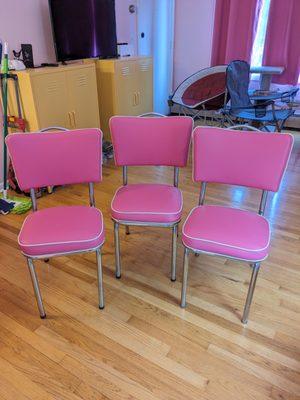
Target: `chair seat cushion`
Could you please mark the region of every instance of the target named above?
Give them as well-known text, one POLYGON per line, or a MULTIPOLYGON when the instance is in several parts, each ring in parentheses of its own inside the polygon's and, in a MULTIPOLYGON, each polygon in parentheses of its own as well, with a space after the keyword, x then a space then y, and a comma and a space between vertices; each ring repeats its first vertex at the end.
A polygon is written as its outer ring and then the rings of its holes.
POLYGON ((39 210, 28 215, 24 222, 19 235, 18 241, 23 254, 31 256, 37 256, 50 255, 61 253, 83 251, 95 248, 103 244, 105 236, 104 231, 103 219, 101 211, 93 207, 81 206, 61 206, 39 210))
POLYGON ((111 212, 114 219, 122 221, 131 221, 155 223, 172 223, 180 220, 182 213, 182 195, 180 190, 173 186, 161 184, 133 184, 120 187, 116 192, 111 204, 111 212))
POLYGON ((270 230, 268 221, 263 217, 255 213, 234 208, 210 205, 205 205, 194 208, 189 215, 184 223, 182 235, 183 244, 187 247, 196 250, 252 261, 260 261, 266 258, 268 254, 270 238, 270 230))

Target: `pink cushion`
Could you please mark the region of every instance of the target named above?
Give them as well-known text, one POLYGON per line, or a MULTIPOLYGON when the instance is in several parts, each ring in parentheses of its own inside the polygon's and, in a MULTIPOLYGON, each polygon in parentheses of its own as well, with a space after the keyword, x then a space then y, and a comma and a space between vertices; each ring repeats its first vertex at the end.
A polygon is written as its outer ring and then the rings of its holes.
POLYGON ((24 190, 41 187, 89 182, 98 182, 102 180, 102 132, 98 129, 80 129, 62 132, 40 133, 15 133, 7 136, 6 141, 18 182, 21 189, 24 190))
POLYGON ((193 154, 194 158, 193 177, 195 181, 200 181, 240 185, 274 191, 278 191, 280 183, 286 168, 292 148, 293 142, 293 136, 289 134, 268 133, 260 132, 249 132, 230 130, 214 127, 198 127, 194 129, 193 144, 193 154))
POLYGON ((137 165, 148 165, 173 166, 184 167, 187 163, 189 147, 193 126, 193 118, 184 116, 174 117, 154 117, 114 116, 110 119, 110 128, 113 145, 116 165, 122 166, 137 165))
POLYGON ((181 217, 183 204, 181 191, 177 188, 169 185, 159 184, 133 184, 121 187, 117 190, 111 204, 112 213, 112 217, 117 220, 130 221, 169 223, 179 221, 181 217))
POLYGON ((270 238, 269 222, 263 217, 255 213, 234 208, 210 205, 205 205, 194 208, 189 215, 183 227, 182 238, 184 246, 197 250, 233 257, 240 259, 255 261, 260 261, 266 258, 268 254, 270 238))
POLYGON ((26 255, 32 256, 49 255, 59 253, 82 251, 95 248, 104 243, 104 230, 102 212, 95 208, 84 206, 63 206, 39 210, 27 216, 21 229, 18 240, 22 252, 26 255))

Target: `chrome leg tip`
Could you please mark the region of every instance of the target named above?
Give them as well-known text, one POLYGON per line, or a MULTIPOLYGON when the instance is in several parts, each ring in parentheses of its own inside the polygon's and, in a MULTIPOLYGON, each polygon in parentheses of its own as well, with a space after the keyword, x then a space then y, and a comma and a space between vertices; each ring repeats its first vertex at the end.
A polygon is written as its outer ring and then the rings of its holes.
POLYGON ((101 306, 99 304, 99 309, 102 310, 106 307, 104 306, 105 305, 101 306))
POLYGON ((116 275, 116 279, 121 279, 121 275, 116 275))
POLYGON ((41 320, 42 319, 46 319, 47 315, 46 317, 46 314, 42 315, 40 315, 41 320))
POLYGON ((243 325, 247 325, 248 321, 248 319, 242 319, 241 321, 243 325))
POLYGON ((176 278, 171 278, 171 281, 174 282, 176 281, 176 278))
POLYGON ((180 306, 181 308, 185 309, 186 307, 186 303, 181 303, 180 306))

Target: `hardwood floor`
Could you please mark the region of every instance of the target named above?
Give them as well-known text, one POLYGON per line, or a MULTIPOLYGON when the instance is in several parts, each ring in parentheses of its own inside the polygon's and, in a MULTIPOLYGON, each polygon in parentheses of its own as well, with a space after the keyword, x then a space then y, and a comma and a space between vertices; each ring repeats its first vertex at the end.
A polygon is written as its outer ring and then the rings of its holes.
MULTIPOLYGON (((171 230, 131 227, 131 235, 121 234, 122 280, 114 279, 114 255, 112 223, 109 216, 110 201, 116 188, 121 184, 121 172, 111 163, 104 167, 103 183, 96 185, 96 204, 104 212, 107 236, 103 251, 105 295, 106 307, 104 311, 98 311, 95 254, 89 254, 51 259, 48 264, 37 262, 37 270, 48 318, 42 321, 39 317, 25 261, 17 247, 17 234, 25 216, 8 215, 0 217, 0 399, 10 400, 93 399, 135 400, 216 399, 228 400, 239 399, 300 399, 300 135, 295 135, 295 145, 280 193, 269 196, 266 214, 272 225, 272 244, 270 256, 262 265, 259 275, 248 326, 244 327, 240 321, 250 277, 250 268, 243 263, 210 256, 191 257, 187 309, 183 311, 179 306, 183 252, 179 237, 178 245, 177 282, 170 282, 171 230)), ((217 204, 229 204, 231 197, 235 206, 243 204, 248 209, 257 210, 260 195, 259 191, 216 185, 208 186, 207 201, 217 204)), ((61 204, 88 204, 88 191, 86 186, 73 186, 58 189, 54 194, 39 199, 39 208, 61 204)), ((172 182, 172 171, 164 168, 129 168, 129 182, 147 181, 172 182)), ((184 218, 198 200, 199 187, 191 182, 191 165, 181 173, 180 182, 184 198, 184 218)))

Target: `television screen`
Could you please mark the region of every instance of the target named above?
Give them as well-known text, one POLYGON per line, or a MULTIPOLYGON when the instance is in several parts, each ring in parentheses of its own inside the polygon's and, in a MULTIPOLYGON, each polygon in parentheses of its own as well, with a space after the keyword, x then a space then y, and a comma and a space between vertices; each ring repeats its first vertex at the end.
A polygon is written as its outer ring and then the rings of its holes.
POLYGON ((115 0, 49 0, 50 13, 52 21, 52 26, 57 59, 59 61, 63 61, 97 57, 102 58, 106 58, 117 57, 117 42, 116 33, 115 4, 115 0))

